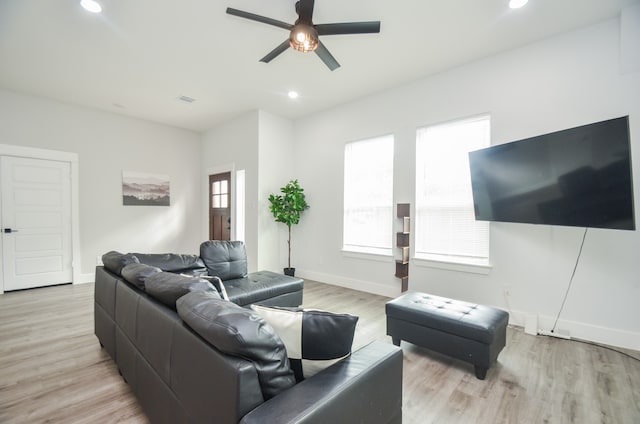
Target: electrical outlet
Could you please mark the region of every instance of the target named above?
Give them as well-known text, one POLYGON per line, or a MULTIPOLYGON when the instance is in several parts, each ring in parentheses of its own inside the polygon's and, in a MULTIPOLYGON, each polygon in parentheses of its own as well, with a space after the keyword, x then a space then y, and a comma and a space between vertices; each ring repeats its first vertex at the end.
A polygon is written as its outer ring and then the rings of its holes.
POLYGON ((504 284, 503 287, 503 291, 506 296, 510 296, 511 292, 511 285, 509 284, 504 284))
POLYGON ((96 265, 99 266, 103 266, 102 258, 101 256, 97 256, 96 259, 96 265))

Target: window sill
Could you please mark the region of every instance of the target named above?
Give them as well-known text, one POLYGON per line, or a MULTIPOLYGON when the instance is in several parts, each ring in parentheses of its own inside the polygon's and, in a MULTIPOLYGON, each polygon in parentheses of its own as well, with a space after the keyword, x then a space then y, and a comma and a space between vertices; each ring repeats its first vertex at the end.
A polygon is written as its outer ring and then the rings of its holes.
POLYGON ((386 262, 392 262, 394 257, 390 254, 366 252, 349 250, 345 250, 343 247, 342 251, 342 255, 345 257, 368 260, 386 262))
POLYGON ((433 268, 484 275, 488 275, 492 269, 492 265, 487 261, 473 261, 463 262, 462 260, 458 261, 452 258, 446 258, 434 255, 435 256, 429 256, 426 255, 412 258, 412 263, 417 266, 433 268))

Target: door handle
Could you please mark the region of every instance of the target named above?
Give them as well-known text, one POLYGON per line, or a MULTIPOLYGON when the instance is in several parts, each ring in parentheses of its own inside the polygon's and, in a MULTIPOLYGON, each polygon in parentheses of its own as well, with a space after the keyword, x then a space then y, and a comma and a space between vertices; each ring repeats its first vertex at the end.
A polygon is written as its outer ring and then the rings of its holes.
POLYGON ((19 230, 8 228, 4 228, 3 231, 5 233, 9 233, 18 232, 19 230))

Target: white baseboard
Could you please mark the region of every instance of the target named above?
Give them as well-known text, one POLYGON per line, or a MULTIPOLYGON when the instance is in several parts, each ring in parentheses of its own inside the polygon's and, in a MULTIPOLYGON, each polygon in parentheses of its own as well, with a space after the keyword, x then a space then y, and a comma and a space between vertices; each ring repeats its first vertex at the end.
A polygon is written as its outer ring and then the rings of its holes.
MULTIPOLYGON (((595 325, 560 319, 556 325, 555 332, 568 336, 572 339, 578 339, 613 346, 636 350, 640 350, 640 333, 602 327, 595 325)), ((329 274, 303 270, 297 270, 296 275, 303 278, 387 297, 394 298, 401 294, 401 286, 396 287, 329 274)), ((538 331, 549 332, 554 327, 555 317, 543 316, 530 312, 514 310, 509 310, 509 324, 525 328, 531 326, 534 321, 538 331)), ((529 332, 533 332, 533 328, 529 328, 529 332)), ((505 309, 503 306, 498 308, 505 309)))
POLYGON ((329 274, 302 270, 297 270, 296 275, 303 279, 305 278, 316 281, 342 287, 379 295, 387 297, 394 298, 401 294, 401 287, 399 281, 397 287, 394 287, 378 283, 374 283, 366 281, 329 274))
MULTIPOLYGON (((640 350, 640 333, 623 330, 609 328, 578 322, 560 319, 556 326, 556 332, 568 334, 574 339, 580 339, 590 341, 597 343, 637 350, 640 350)), ((552 330, 555 318, 551 317, 541 317, 539 319, 539 325, 541 330, 552 330)))
MULTIPOLYGON (((636 350, 640 350, 640 333, 623 330, 608 328, 579 322, 560 319, 555 323, 555 317, 532 314, 531 312, 514 311, 510 311, 509 323, 516 326, 520 326, 525 328, 530 327, 532 320, 537 324, 536 332, 549 333, 553 329, 555 324, 555 333, 562 335, 561 339, 568 335, 571 339, 578 339, 596 343, 619 347, 636 350), (534 315, 537 319, 532 319, 534 315)), ((533 330, 530 328, 528 334, 533 330)))
POLYGON ((95 274, 93 273, 87 273, 85 274, 79 274, 79 278, 75 280, 74 280, 73 284, 78 284, 93 283, 95 279, 95 274))

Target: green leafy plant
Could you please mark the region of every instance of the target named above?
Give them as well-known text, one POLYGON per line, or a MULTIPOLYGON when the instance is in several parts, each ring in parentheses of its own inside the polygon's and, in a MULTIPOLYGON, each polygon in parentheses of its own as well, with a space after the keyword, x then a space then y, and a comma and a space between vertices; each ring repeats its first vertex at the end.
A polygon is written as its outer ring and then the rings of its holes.
POLYGON ((299 223, 302 212, 309 208, 305 198, 304 189, 301 188, 297 180, 292 180, 279 190, 283 193, 276 195, 272 194, 269 196, 270 208, 276 222, 284 223, 288 228, 288 268, 291 268, 291 226, 299 223))

